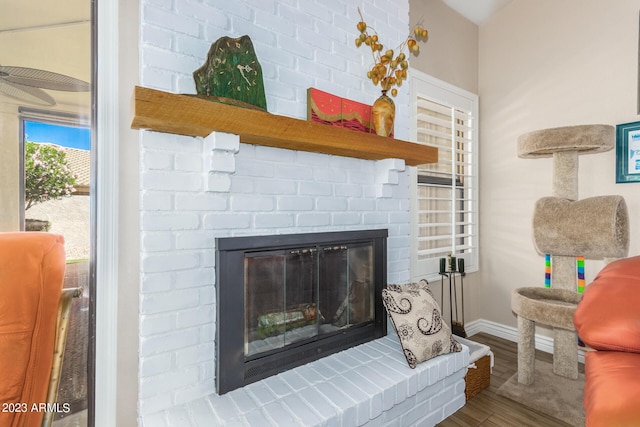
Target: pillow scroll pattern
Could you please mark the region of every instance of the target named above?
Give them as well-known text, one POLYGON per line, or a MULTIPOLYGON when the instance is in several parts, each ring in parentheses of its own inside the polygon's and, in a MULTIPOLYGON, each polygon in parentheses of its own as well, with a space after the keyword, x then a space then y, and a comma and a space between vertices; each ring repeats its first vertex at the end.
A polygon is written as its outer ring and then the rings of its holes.
POLYGON ((442 354, 462 351, 461 345, 453 339, 449 326, 443 321, 439 307, 433 296, 427 282, 423 280, 418 283, 412 283, 405 285, 390 285, 382 291, 383 302, 398 336, 406 359, 411 368, 415 368, 417 364, 442 354))

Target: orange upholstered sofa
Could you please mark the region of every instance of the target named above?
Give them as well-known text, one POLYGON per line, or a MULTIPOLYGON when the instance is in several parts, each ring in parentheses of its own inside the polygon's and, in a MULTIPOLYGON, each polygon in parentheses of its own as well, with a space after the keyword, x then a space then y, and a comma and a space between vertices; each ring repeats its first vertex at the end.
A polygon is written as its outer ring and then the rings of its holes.
POLYGON ((615 261, 607 265, 587 287, 574 315, 574 323, 579 336, 585 344, 595 350, 585 353, 585 378, 584 403, 586 415, 586 426, 591 427, 640 426, 640 255, 615 261))
POLYGON ((45 414, 40 405, 46 403, 53 358, 58 306, 62 290, 66 263, 63 237, 56 234, 23 232, 19 233, 0 233, 0 406, 0 427, 39 427, 45 414))

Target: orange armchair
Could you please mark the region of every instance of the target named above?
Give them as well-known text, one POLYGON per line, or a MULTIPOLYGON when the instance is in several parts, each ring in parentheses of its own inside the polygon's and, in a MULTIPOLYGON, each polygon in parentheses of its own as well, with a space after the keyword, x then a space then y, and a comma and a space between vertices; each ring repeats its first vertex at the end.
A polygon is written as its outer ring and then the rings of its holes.
POLYGON ((40 404, 46 403, 51 377, 57 328, 59 303, 61 296, 66 264, 63 237, 49 233, 22 232, 18 233, 0 233, 0 406, 0 427, 33 427, 40 426, 45 415, 40 404))
POLYGON ((588 285, 574 315, 574 323, 579 336, 593 351, 585 353, 585 378, 584 401, 587 427, 640 426, 640 361, 640 256, 616 260, 602 269, 592 283, 588 285))

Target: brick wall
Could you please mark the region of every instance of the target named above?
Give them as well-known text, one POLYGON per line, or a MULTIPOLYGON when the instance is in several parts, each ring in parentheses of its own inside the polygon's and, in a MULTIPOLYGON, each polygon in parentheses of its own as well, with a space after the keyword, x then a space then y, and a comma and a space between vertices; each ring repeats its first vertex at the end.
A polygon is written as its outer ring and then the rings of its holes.
MULTIPOLYGON (((206 138, 195 138, 141 131, 141 220, 140 379, 140 412, 142 416, 215 392, 215 254, 214 239, 218 237, 378 228, 389 228, 388 259, 389 282, 406 282, 409 277, 409 208, 408 175, 401 160, 370 161, 240 144, 235 135, 215 134, 206 138)), ((408 27, 408 2, 334 0, 319 2, 309 0, 287 1, 252 0, 234 1, 141 0, 141 85, 177 93, 195 93, 192 72, 201 65, 212 42, 222 36, 250 35, 263 69, 269 112, 304 119, 306 115, 306 88, 313 87, 361 102, 372 103, 380 91, 364 77, 372 59, 364 49, 355 49, 357 6, 361 7, 368 23, 377 29, 382 39, 395 47, 406 35, 408 27)), ((408 132, 408 85, 404 85, 397 99, 396 136, 406 139, 408 132)))

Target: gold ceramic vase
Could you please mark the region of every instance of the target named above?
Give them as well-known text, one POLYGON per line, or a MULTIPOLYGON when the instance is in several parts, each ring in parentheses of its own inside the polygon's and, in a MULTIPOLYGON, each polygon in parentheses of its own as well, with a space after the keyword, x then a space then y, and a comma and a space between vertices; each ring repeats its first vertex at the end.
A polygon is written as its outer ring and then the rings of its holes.
POLYGON ((393 128, 395 115, 395 105, 391 97, 387 96, 387 91, 382 89, 382 95, 373 103, 372 110, 372 120, 373 126, 377 135, 387 137, 393 132, 393 128))

